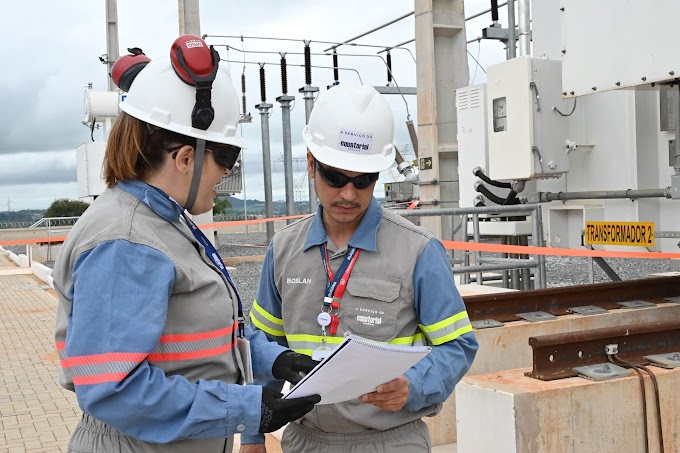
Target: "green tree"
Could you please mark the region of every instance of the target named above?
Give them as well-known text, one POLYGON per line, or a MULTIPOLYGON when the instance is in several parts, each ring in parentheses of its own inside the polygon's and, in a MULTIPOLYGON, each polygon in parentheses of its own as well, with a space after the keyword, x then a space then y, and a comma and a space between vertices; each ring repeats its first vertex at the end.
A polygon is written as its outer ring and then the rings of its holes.
POLYGON ((214 200, 213 213, 215 215, 223 215, 227 213, 227 210, 231 208, 232 206, 228 198, 223 198, 219 197, 214 200))
POLYGON ((76 217, 82 215, 85 210, 89 207, 89 203, 78 200, 72 200, 65 198, 57 199, 52 203, 44 214, 44 217, 76 217))

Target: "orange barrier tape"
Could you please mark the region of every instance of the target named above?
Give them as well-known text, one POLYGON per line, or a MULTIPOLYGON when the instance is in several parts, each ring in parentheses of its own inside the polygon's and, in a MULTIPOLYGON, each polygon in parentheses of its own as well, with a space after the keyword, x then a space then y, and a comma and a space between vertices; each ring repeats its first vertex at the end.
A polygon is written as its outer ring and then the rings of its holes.
POLYGON ((442 241, 446 249, 451 250, 463 250, 500 253, 529 254, 555 256, 605 257, 610 258, 633 258, 656 259, 680 259, 680 253, 642 252, 623 252, 599 250, 588 250, 544 247, 526 246, 507 245, 454 241, 442 241))
MULTIPOLYGON (((200 229, 218 228, 253 224, 268 223, 266 222, 280 221, 303 218, 309 216, 309 214, 289 216, 271 218, 264 218, 249 220, 217 222, 198 225, 200 229)), ((46 243, 63 242, 66 238, 66 236, 59 236, 59 237, 27 239, 16 240, 0 241, 0 246, 8 245, 26 245, 40 243, 46 243)))
MULTIPOLYGON (((615 258, 671 259, 680 259, 680 253, 644 252, 623 252, 599 250, 590 250, 544 247, 508 245, 456 241, 455 241, 441 241, 447 250, 461 250, 500 253, 506 253, 532 255, 563 256, 590 257, 615 258)), ((309 216, 310 214, 299 215, 271 218, 265 218, 250 220, 218 222, 198 225, 200 229, 217 228, 253 224, 257 224, 283 220, 297 219, 309 216)), ((9 245, 25 245, 39 243, 63 242, 67 236, 58 237, 0 241, 0 246, 9 245)))

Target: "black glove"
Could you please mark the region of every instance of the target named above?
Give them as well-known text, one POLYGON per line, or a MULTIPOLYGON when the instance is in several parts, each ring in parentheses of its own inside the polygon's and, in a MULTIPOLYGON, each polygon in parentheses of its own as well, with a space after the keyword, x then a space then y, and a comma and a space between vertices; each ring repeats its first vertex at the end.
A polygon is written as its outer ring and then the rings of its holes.
POLYGON ((297 353, 291 350, 287 350, 278 356, 272 366, 272 374, 277 379, 289 381, 294 385, 298 383, 302 378, 303 376, 298 373, 309 373, 319 362, 312 359, 309 356, 297 353))
POLYGON ((315 404, 321 401, 320 395, 312 395, 300 398, 286 399, 282 399, 282 394, 263 386, 262 391, 261 414, 261 420, 259 430, 262 434, 275 431, 282 427, 289 422, 296 420, 312 410, 315 404))

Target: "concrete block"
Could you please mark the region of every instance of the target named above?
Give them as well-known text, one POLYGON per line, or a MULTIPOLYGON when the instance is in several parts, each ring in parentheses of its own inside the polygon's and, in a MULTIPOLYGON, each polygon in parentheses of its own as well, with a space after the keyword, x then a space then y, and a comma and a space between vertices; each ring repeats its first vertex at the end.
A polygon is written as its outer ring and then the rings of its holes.
MULTIPOLYGON (((549 321, 535 322, 518 321, 507 323, 503 327, 475 330, 475 334, 480 346, 474 362, 467 376, 472 376, 500 371, 532 366, 532 350, 528 343, 528 337, 579 331, 630 324, 644 323, 674 319, 680 319, 680 304, 667 303, 644 309, 619 309, 610 311, 606 314, 585 316, 577 315, 565 315, 549 321)), ((449 429, 449 420, 456 420, 456 403, 452 394, 437 417, 426 420, 432 432, 438 434, 432 437, 434 446, 456 442, 456 429, 449 429)), ((474 417, 478 415, 474 412, 462 415, 474 417)))
MULTIPOLYGON (((591 453, 638 453, 646 450, 641 386, 637 375, 605 381, 597 382, 581 378, 573 378, 551 381, 540 381, 523 375, 530 369, 518 369, 467 377, 457 386, 456 399, 458 410, 463 415, 457 419, 459 453, 492 453, 561 453, 568 452, 591 453)), ((664 446, 666 451, 680 451, 680 421, 677 416, 680 411, 680 369, 668 370, 650 366, 657 377, 660 395, 664 446)), ((647 434, 651 453, 662 453, 659 448, 655 398, 651 380, 647 375, 645 379, 647 408, 647 434)))

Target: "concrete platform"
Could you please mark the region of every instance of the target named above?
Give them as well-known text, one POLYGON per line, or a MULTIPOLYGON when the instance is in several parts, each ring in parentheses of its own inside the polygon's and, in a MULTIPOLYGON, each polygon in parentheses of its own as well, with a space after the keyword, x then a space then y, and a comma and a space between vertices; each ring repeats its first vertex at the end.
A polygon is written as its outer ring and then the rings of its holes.
MULTIPOLYGON (((641 386, 637 375, 598 382, 576 377, 551 381, 542 381, 524 376, 529 368, 465 377, 456 388, 457 410, 476 415, 458 419, 458 444, 461 452, 490 453, 638 453, 645 451, 644 423, 641 386)), ((657 377, 661 399, 661 415, 665 452, 680 452, 680 391, 680 369, 669 370, 656 367, 649 367, 657 377)), ((649 453, 662 453, 659 447, 655 399, 651 379, 645 375, 649 453)))

